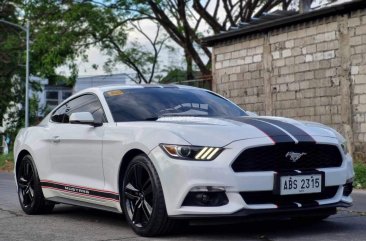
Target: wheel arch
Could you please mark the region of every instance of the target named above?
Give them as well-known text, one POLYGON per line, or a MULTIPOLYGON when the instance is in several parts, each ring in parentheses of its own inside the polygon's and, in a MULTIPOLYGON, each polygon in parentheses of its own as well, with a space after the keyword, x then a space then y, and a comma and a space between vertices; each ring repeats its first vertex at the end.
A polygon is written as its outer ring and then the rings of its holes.
MULTIPOLYGON (((16 177, 18 174, 19 166, 22 159, 27 155, 31 155, 31 153, 27 150, 23 149, 18 155, 16 159, 15 172, 16 177)), ((35 165, 35 163, 32 164, 35 165)))
POLYGON ((134 157, 135 157, 142 154, 147 156, 147 154, 143 151, 140 149, 135 148, 126 152, 121 161, 121 162, 118 175, 118 189, 120 194, 120 198, 122 198, 121 195, 121 184, 123 180, 127 167, 134 157))

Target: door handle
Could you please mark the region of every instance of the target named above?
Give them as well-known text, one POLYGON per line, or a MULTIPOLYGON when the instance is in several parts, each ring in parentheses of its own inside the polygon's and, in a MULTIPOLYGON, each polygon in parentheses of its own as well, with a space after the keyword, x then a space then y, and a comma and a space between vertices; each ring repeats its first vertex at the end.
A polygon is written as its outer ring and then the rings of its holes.
POLYGON ((53 139, 54 144, 55 143, 59 143, 60 141, 60 137, 58 136, 54 136, 53 139))

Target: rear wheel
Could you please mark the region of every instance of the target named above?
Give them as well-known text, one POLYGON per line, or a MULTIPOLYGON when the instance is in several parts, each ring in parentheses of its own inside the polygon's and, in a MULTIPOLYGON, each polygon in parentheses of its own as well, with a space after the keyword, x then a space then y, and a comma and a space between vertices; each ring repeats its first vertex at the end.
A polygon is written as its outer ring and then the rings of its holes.
POLYGON ((34 214, 42 214, 51 212, 53 210, 55 203, 45 200, 41 187, 37 171, 33 163, 33 159, 30 155, 26 155, 21 161, 17 173, 18 195, 21 206, 24 212, 31 215, 34 214))
POLYGON ((123 211, 129 224, 136 233, 142 236, 153 236, 166 234, 171 231, 176 221, 169 219, 167 214, 164 197, 160 181, 157 173, 151 161, 144 155, 138 155, 129 164, 123 179, 122 190, 122 205, 123 211))

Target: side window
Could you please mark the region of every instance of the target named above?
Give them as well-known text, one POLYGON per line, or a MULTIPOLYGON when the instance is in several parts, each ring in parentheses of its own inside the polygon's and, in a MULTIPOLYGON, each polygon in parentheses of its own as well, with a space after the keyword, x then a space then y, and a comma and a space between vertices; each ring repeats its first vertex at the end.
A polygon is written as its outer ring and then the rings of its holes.
POLYGON ((56 112, 54 112, 51 118, 52 121, 55 122, 59 123, 63 123, 63 120, 65 116, 67 107, 65 103, 64 105, 57 109, 56 112))
POLYGON ((83 95, 71 100, 57 110, 52 116, 51 120, 55 122, 64 123, 69 123, 69 117, 70 117, 72 113, 79 112, 88 112, 92 114, 95 120, 95 121, 104 123, 106 120, 104 112, 102 107, 97 97, 93 95, 89 94, 85 94, 87 95, 83 95))
POLYGON ((69 118, 72 113, 79 112, 88 112, 92 114, 96 122, 106 122, 106 120, 104 112, 102 107, 97 97, 93 95, 87 94, 88 95, 83 95, 68 102, 66 111, 66 115, 63 122, 68 123, 69 122, 69 118))

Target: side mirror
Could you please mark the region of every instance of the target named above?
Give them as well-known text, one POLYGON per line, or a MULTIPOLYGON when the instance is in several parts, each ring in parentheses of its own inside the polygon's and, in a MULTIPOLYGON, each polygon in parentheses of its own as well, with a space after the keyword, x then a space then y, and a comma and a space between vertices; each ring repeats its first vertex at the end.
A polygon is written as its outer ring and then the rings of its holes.
POLYGON ((102 126, 103 124, 104 123, 99 123, 95 122, 94 118, 92 114, 88 112, 74 112, 76 113, 72 113, 69 119, 69 122, 72 124, 82 124, 91 125, 95 127, 102 126))

